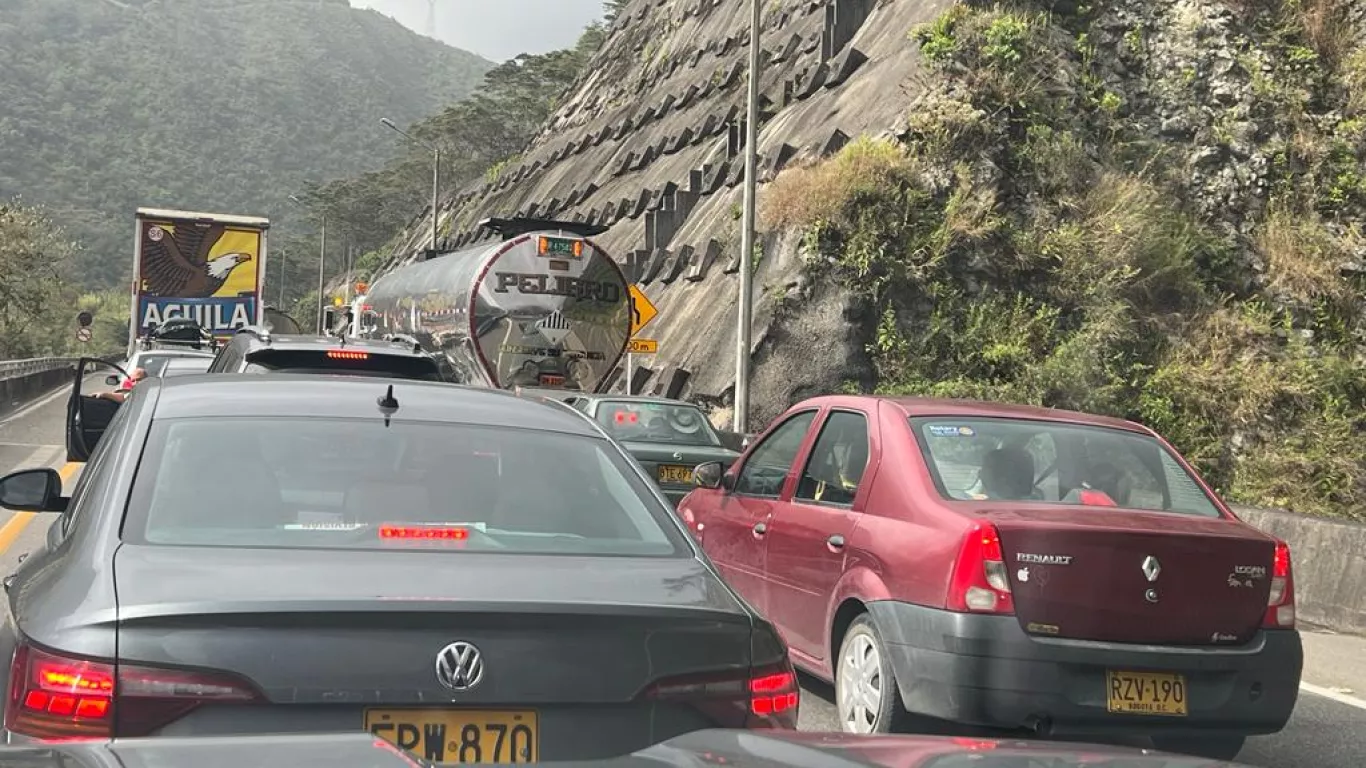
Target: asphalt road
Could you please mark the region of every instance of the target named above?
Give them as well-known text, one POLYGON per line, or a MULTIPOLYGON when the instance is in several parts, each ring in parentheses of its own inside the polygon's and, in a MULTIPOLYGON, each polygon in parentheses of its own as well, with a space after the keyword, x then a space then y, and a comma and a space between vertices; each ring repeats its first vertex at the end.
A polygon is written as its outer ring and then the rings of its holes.
MULTIPOLYGON (((1303 686, 1293 720, 1281 734, 1250 739, 1238 761, 1263 768, 1363 768, 1366 758, 1366 638, 1303 629, 1306 657, 1303 686)), ((52 393, 0 420, 0 475, 21 468, 48 466, 59 470, 70 486, 81 466, 65 463, 63 424, 65 417, 66 391, 52 393)), ((50 522, 45 515, 0 511, 0 576, 13 572, 21 556, 41 545, 50 522)), ((800 729, 816 731, 838 729, 830 686, 809 678, 803 680, 800 729)))

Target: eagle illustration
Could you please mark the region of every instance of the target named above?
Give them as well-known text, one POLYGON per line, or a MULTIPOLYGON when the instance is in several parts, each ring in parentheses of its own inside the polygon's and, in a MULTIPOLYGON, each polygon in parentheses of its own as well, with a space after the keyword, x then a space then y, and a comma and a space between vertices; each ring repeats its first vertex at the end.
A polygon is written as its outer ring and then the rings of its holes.
POLYGON ((148 231, 144 233, 142 283, 143 290, 151 295, 181 298, 205 298, 214 295, 222 286, 236 267, 252 259, 249 253, 234 252, 221 255, 209 260, 208 255, 226 230, 223 226, 217 224, 204 228, 181 224, 173 233, 164 228, 160 229, 161 237, 155 240, 148 231))

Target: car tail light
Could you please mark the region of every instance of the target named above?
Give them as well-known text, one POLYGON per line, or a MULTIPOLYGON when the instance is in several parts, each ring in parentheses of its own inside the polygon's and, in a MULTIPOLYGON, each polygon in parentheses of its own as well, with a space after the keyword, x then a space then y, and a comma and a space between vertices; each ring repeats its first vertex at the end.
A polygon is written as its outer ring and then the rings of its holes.
POLYGON ((714 720, 719 727, 758 729, 770 728, 795 729, 800 696, 796 674, 790 663, 770 667, 739 670, 735 672, 676 677, 658 681, 646 690, 644 697, 659 700, 680 701, 693 704, 714 720))
POLYGON ((326 353, 327 357, 332 359, 353 360, 367 360, 369 356, 367 352, 351 350, 328 350, 326 353))
POLYGON ((1271 578, 1271 585, 1267 610, 1264 621, 1264 628, 1293 628, 1295 624, 1295 605, 1293 571, 1288 543, 1277 541, 1274 551, 1271 578))
POLYGON ((994 525, 980 521, 973 524, 964 537, 950 580, 947 602, 949 610, 963 612, 1009 614, 1014 612, 1013 601, 999 535, 994 525))
POLYGON ((232 677, 214 673, 124 665, 115 665, 108 661, 66 657, 22 643, 14 652, 4 723, 6 730, 41 740, 101 739, 148 735, 206 703, 248 703, 262 700, 257 691, 232 677))
POLYGON ((756 729, 796 729, 800 699, 799 684, 785 645, 774 628, 767 621, 757 620, 751 639, 752 666, 726 672, 679 676, 658 681, 647 688, 645 698, 686 702, 693 705, 720 727, 756 729))

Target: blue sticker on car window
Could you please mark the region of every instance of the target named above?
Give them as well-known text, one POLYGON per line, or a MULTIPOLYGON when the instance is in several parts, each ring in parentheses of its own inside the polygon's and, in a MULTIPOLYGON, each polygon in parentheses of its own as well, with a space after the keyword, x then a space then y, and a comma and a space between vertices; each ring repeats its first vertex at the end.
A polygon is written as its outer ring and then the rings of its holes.
POLYGON ((933 436, 954 437, 968 437, 972 436, 976 433, 972 428, 965 426, 939 425, 929 425, 928 429, 933 436))

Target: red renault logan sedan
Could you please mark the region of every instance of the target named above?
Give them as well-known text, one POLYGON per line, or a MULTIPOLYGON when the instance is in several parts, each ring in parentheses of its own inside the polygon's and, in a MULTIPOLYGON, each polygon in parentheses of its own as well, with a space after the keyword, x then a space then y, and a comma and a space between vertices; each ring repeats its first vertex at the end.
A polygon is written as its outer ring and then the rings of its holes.
POLYGON ((1302 664, 1289 551, 1286 544, 1240 521, 1169 444, 1150 430, 1131 422, 1064 411, 961 401, 834 396, 806 400, 783 414, 725 473, 717 463, 697 466, 694 490, 680 502, 679 514, 733 587, 780 628, 799 667, 835 684, 838 714, 846 732, 900 731, 916 716, 979 726, 1029 729, 1041 735, 1148 736, 1161 749, 1232 760, 1248 735, 1281 731, 1296 704, 1302 664))

